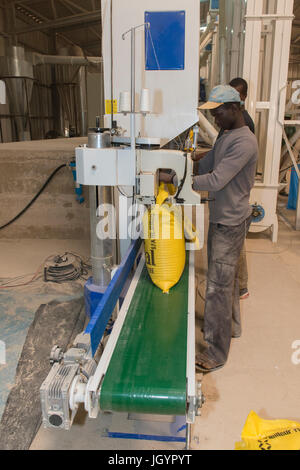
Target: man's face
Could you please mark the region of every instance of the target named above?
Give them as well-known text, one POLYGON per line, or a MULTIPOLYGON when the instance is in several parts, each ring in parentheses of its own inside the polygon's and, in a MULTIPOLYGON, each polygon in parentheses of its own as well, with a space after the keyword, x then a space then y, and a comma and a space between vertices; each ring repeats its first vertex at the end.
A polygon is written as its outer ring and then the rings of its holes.
POLYGON ((225 129, 223 130, 228 130, 232 129, 233 126, 236 119, 236 109, 234 106, 226 107, 222 105, 217 108, 211 110, 211 113, 215 120, 216 125, 220 128, 225 129))

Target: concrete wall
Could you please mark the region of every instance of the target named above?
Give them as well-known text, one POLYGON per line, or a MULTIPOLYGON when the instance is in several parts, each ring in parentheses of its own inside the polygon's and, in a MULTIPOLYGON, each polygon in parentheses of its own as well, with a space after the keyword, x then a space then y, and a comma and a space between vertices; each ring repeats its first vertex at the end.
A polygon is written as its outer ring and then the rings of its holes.
MULTIPOLYGON (((87 138, 74 138, 0 144, 0 226, 4 225, 22 210, 39 190, 50 175, 59 165, 70 161, 75 154, 75 147, 83 143, 87 143, 87 138)), ((18 238, 77 239, 86 240, 89 244, 89 225, 88 188, 84 188, 84 194, 85 200, 83 204, 79 204, 76 200, 74 188, 74 181, 72 173, 69 169, 63 168, 55 176, 41 195, 28 210, 25 214, 7 228, 0 230, 0 238, 18 238)))

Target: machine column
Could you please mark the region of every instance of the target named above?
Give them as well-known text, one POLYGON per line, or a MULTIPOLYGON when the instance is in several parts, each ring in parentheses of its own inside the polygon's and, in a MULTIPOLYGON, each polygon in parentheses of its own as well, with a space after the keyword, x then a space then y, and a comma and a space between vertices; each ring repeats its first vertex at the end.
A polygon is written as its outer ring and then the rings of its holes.
MULTIPOLYGON (((91 246, 92 277, 93 279, 93 284, 103 288, 107 287, 111 279, 111 270, 116 261, 116 239, 112 239, 109 237, 106 239, 99 239, 96 231, 98 223, 103 219, 98 210, 99 206, 104 204, 113 207, 114 205, 114 196, 113 187, 107 186, 89 186, 90 212, 91 246)), ((97 127, 95 132, 90 132, 88 136, 88 146, 91 148, 104 148, 110 146, 110 133, 97 132, 97 127)))

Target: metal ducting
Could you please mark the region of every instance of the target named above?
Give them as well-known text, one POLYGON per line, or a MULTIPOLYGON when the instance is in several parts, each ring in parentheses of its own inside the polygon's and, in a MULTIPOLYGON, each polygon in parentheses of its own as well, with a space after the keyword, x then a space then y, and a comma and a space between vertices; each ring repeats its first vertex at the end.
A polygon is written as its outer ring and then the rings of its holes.
POLYGON ((12 117, 13 129, 13 140, 31 140, 29 110, 29 106, 32 94, 34 76, 33 73, 33 65, 25 57, 25 52, 22 47, 14 46, 10 46, 7 51, 6 56, 0 58, 0 78, 5 81, 11 117, 12 117))
POLYGON ((12 140, 19 141, 30 140, 32 136, 30 109, 34 80, 34 66, 41 64, 53 64, 55 67, 55 83, 60 103, 60 110, 58 120, 60 123, 58 131, 60 135, 69 135, 70 128, 76 135, 84 136, 87 135, 88 126, 87 121, 87 101, 86 78, 86 67, 90 66, 96 69, 101 69, 102 65, 102 57, 69 56, 53 55, 47 55, 32 53, 25 54, 24 48, 17 46, 9 46, 5 56, 0 57, 0 79, 4 80, 6 85, 10 116, 12 127, 12 140))
POLYGON ((32 55, 34 65, 41 64, 50 64, 55 65, 55 75, 56 87, 60 101, 60 134, 68 136, 71 128, 76 135, 86 136, 88 132, 87 91, 86 76, 86 67, 90 66, 100 71, 102 67, 102 57, 84 57, 81 49, 76 52, 83 55, 46 55, 34 53, 32 55))

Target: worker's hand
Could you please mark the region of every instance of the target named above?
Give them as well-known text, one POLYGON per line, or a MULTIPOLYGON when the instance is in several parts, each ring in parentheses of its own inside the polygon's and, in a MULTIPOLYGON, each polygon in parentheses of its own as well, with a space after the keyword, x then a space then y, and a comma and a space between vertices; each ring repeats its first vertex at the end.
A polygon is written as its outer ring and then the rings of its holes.
POLYGON ((160 184, 162 182, 168 184, 172 184, 173 182, 173 178, 174 174, 172 173, 167 173, 162 170, 160 170, 159 173, 159 180, 160 184))
POLYGON ((206 156, 208 152, 209 151, 204 151, 204 152, 202 151, 198 152, 200 151, 196 151, 191 154, 192 161, 196 162, 200 160, 206 156))

